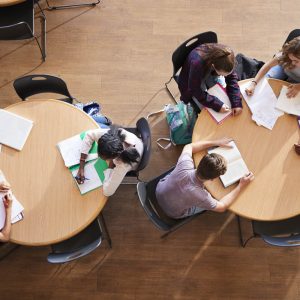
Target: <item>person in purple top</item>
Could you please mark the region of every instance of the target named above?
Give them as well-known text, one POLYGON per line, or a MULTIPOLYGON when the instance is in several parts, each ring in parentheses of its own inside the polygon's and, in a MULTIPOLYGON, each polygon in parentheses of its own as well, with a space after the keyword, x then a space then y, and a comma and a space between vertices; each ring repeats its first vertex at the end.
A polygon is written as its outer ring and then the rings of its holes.
POLYGON ((208 94, 206 90, 216 84, 219 76, 224 76, 226 84, 226 91, 231 102, 232 112, 234 116, 242 112, 242 106, 241 95, 238 83, 238 77, 234 70, 235 60, 233 51, 227 46, 215 43, 208 44, 202 44, 190 52, 180 72, 178 80, 178 85, 181 95, 181 100, 186 103, 190 102, 192 99, 202 105, 213 109, 218 112, 226 112, 231 109, 221 101, 221 100, 214 96, 208 94))

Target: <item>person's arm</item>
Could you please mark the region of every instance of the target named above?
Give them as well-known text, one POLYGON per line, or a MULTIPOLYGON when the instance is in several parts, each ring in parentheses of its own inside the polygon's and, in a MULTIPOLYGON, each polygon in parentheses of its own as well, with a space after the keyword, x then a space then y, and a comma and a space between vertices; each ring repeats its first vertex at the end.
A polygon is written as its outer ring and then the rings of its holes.
POLYGON ((3 242, 9 241, 11 229, 11 217, 12 201, 12 197, 10 193, 3 197, 3 201, 5 209, 6 215, 4 227, 0 233, 0 241, 3 242))
POLYGON ((259 82, 266 74, 271 68, 277 65, 278 65, 278 57, 276 56, 273 58, 262 66, 262 67, 256 75, 254 79, 250 82, 249 86, 245 89, 246 94, 249 96, 253 95, 256 86, 259 82))
POLYGON ((187 153, 193 154, 214 146, 230 147, 232 147, 228 145, 228 143, 233 140, 230 138, 220 138, 220 139, 209 141, 199 141, 188 144, 184 147, 182 152, 189 152, 187 153))
POLYGON ((230 100, 232 109, 232 113, 234 117, 242 112, 242 105, 241 94, 240 89, 238 83, 238 77, 236 73, 236 72, 233 71, 233 72, 225 77, 226 87, 226 91, 230 100))
POLYGON ((219 200, 216 207, 213 210, 213 211, 218 212, 222 212, 226 211, 231 204, 235 201, 241 192, 254 178, 254 176, 252 172, 249 173, 249 174, 240 179, 239 183, 234 189, 219 200))

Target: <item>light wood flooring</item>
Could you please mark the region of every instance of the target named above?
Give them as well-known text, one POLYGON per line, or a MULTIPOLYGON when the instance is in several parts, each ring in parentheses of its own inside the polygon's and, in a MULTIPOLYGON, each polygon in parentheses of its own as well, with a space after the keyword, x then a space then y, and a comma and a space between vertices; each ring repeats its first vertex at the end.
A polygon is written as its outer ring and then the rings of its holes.
MULTIPOLYGON (((186 39, 200 32, 212 30, 218 33, 219 41, 232 47, 236 51, 261 60, 267 60, 278 50, 290 31, 299 27, 300 2, 296 0, 239 0, 213 0, 209 1, 191 0, 162 0, 158 1, 134 0, 105 0, 95 8, 72 9, 61 11, 46 12, 47 22, 47 60, 41 65, 41 57, 35 42, 13 41, 0 41, 0 108, 20 101, 11 86, 14 79, 28 73, 42 73, 58 75, 67 82, 71 94, 83 102, 95 100, 101 103, 104 112, 120 125, 134 125, 138 118, 158 109, 172 101, 164 89, 164 82, 168 80, 172 72, 171 56, 175 48, 186 39)), ((231 213, 206 213, 164 240, 160 239, 160 233, 148 220, 138 202, 134 186, 121 186, 105 207, 104 213, 113 242, 113 249, 109 250, 106 242, 90 255, 74 262, 60 266, 47 264, 46 259, 49 247, 20 247, 0 262, 0 299, 148 299, 300 299, 300 248, 283 249, 268 246, 260 239, 252 240, 244 250, 239 245, 236 221, 231 213)), ((153 134, 153 155, 149 166, 141 175, 146 180, 162 172, 175 163, 181 148, 164 151, 159 150, 154 141, 168 133, 163 117, 151 122, 153 134)), ((68 3, 72 0, 55 0, 56 3, 68 3)), ((246 231, 250 233, 249 224, 245 223, 246 231)), ((38 31, 39 24, 38 20, 35 25, 38 31)))

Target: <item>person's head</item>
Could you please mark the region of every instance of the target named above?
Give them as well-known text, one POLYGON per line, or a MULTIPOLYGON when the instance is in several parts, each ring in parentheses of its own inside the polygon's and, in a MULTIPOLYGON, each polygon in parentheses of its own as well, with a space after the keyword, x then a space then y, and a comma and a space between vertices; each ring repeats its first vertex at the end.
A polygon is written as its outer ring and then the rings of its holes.
POLYGON ((205 57, 206 60, 209 67, 212 67, 218 75, 226 76, 232 73, 233 69, 235 65, 235 58, 234 53, 232 49, 226 46, 219 44, 215 44, 211 43, 213 44, 207 44, 207 53, 205 57))
POLYGON ((116 126, 111 126, 110 130, 105 134, 99 138, 98 143, 98 156, 105 160, 119 158, 125 163, 131 164, 138 161, 140 155, 134 147, 126 147, 125 138, 125 134, 122 134, 122 129, 116 126))
POLYGON ((203 180, 211 180, 216 178, 224 174, 227 170, 227 163, 224 157, 220 155, 215 153, 211 153, 204 156, 201 160, 197 168, 196 173, 199 178, 203 180))
POLYGON ((279 63, 285 68, 291 69, 296 68, 294 67, 300 68, 300 37, 295 38, 289 42, 284 44, 282 48, 282 55, 279 60, 279 63))

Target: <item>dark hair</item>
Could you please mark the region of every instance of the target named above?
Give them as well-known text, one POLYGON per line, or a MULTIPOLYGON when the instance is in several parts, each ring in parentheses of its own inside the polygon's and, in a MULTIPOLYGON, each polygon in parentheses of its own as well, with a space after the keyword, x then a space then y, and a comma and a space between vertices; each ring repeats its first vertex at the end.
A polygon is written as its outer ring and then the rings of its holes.
POLYGON ((219 71, 231 72, 233 69, 235 65, 235 60, 234 53, 232 49, 224 45, 213 43, 209 44, 206 44, 206 49, 205 51, 206 53, 204 57, 205 60, 208 68, 210 68, 213 64, 216 70, 219 71))
POLYGON ((129 147, 124 150, 123 144, 125 140, 125 136, 122 132, 122 128, 113 125, 108 132, 98 139, 98 147, 97 151, 99 156, 105 159, 110 159, 119 158, 125 163, 131 164, 138 161, 140 155, 134 147, 129 147))
POLYGON ((226 161, 224 157, 220 155, 215 153, 211 153, 204 156, 201 160, 197 168, 196 173, 200 178, 206 180, 210 180, 219 177, 219 176, 224 174, 227 170, 227 165, 226 161))
POLYGON ((279 59, 279 64, 284 68, 290 69, 294 67, 291 60, 288 55, 289 54, 291 54, 300 59, 300 37, 296 37, 289 42, 284 44, 282 48, 282 55, 279 59))

